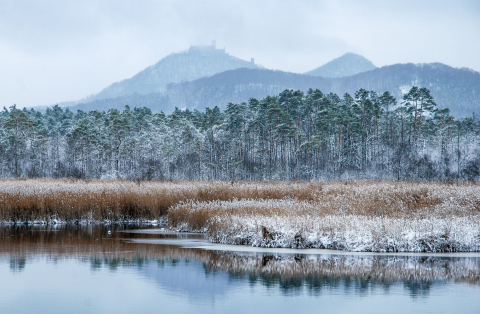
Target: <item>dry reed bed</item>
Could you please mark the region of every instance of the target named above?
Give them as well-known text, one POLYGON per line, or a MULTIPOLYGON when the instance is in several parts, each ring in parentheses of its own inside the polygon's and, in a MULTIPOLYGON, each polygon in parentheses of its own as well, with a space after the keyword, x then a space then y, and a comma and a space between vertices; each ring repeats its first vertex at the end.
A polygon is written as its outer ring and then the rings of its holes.
POLYGON ((154 182, 102 181, 36 180, 1 180, 0 185, 0 222, 99 222, 150 221, 167 215, 169 226, 177 230, 208 232, 210 239, 214 242, 270 247, 323 248, 357 251, 403 251, 426 252, 480 251, 480 186, 467 184, 451 185, 436 183, 420 183, 376 182, 364 181, 344 183, 340 182, 239 182, 232 184, 225 182, 154 182))
POLYGON ((320 184, 313 193, 315 200, 302 200, 291 198, 272 200, 246 199, 237 199, 230 201, 212 201, 206 202, 192 201, 174 206, 168 213, 169 223, 175 228, 185 231, 208 231, 211 241, 229 244, 238 244, 267 247, 310 248, 340 249, 354 251, 393 252, 443 252, 480 251, 480 187, 475 185, 462 185, 458 186, 433 183, 360 182, 346 185, 338 182, 320 184))
POLYGON ((237 198, 272 199, 279 199, 287 197, 293 197, 304 200, 313 200, 315 191, 318 184, 300 183, 267 183, 263 184, 247 183, 237 183, 233 185, 226 182, 143 182, 139 184, 129 181, 111 181, 105 180, 91 181, 53 180, 49 179, 39 180, 8 180, 0 180, 0 222, 20 223, 31 222, 42 222, 46 223, 59 222, 96 222, 147 221, 159 219, 174 205, 191 200, 202 202, 217 200, 227 201, 237 198))

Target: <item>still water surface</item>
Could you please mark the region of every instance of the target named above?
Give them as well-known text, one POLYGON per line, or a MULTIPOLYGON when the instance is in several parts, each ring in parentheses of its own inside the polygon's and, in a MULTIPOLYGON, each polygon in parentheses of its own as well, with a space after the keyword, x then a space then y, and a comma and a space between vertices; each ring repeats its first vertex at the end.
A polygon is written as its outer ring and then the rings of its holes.
POLYGON ((78 227, 72 226, 58 228, 0 227, 0 313, 264 313, 480 313, 480 254, 440 255, 406 255, 346 254, 324 251, 288 251, 280 250, 236 251, 230 247, 209 245, 201 235, 163 234, 153 229, 143 231, 127 230, 122 227, 78 227))

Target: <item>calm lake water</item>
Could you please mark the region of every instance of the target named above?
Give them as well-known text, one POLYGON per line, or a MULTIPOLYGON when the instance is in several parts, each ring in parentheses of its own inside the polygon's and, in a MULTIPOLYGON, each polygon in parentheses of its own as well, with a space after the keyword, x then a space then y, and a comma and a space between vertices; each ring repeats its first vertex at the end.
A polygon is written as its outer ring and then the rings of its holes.
POLYGON ((176 234, 164 234, 157 229, 139 230, 132 228, 106 226, 84 227, 71 226, 54 228, 53 227, 0 227, 0 313, 247 313, 405 313, 480 313, 480 254, 402 255, 354 254, 330 251, 254 250, 244 247, 210 245, 202 235, 176 234))

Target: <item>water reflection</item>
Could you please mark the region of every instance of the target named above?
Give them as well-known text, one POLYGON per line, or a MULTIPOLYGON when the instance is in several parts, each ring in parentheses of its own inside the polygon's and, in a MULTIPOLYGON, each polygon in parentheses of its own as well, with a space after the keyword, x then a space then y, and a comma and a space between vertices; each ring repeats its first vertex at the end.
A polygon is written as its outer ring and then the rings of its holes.
POLYGON ((5 261, 9 262, 11 272, 22 272, 41 257, 52 263, 73 259, 89 264, 92 272, 107 269, 113 273, 120 269, 130 269, 146 279, 154 282, 162 288, 172 292, 181 292, 193 299, 223 295, 243 283, 247 283, 251 286, 259 285, 267 289, 278 289, 285 295, 297 295, 306 292, 310 295, 318 296, 326 292, 337 291, 364 296, 371 295, 373 291, 380 289, 384 293, 389 293, 392 287, 400 285, 412 298, 428 296, 432 288, 451 283, 462 283, 475 286, 480 285, 480 257, 393 256, 373 255, 321 255, 230 252, 185 248, 172 245, 156 245, 144 243, 132 243, 127 240, 138 239, 156 239, 160 237, 177 239, 186 235, 168 235, 129 233, 118 232, 133 228, 125 226, 90 226, 86 227, 74 226, 67 226, 56 228, 41 228, 21 226, 0 227, 0 262, 5 261))
POLYGON ((247 279, 252 283, 260 283, 267 287, 278 286, 286 293, 306 289, 313 295, 321 294, 325 290, 336 290, 340 288, 346 291, 354 291, 361 295, 368 295, 371 290, 380 287, 386 291, 394 284, 402 283, 412 296, 418 296, 427 295, 432 286, 444 284, 448 282, 463 282, 474 285, 479 285, 480 265, 480 258, 453 258, 378 256, 346 256, 318 255, 314 256, 302 255, 241 255, 229 252, 225 253, 217 252, 204 262, 208 270, 215 271, 226 270, 232 278, 247 279))
POLYGON ((13 257, 11 258, 10 259, 10 270, 13 272, 20 272, 23 270, 24 270, 26 263, 26 257, 13 257))

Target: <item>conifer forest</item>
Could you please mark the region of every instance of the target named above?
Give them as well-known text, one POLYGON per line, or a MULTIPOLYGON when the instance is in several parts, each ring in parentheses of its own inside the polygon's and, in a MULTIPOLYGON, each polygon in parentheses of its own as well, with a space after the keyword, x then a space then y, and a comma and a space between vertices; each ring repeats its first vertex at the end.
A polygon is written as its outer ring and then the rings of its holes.
POLYGON ((435 180, 443 181, 478 180, 480 175, 480 120, 474 116, 457 120, 448 110, 438 108, 428 89, 413 86, 399 102, 388 92, 381 94, 360 89, 353 95, 324 94, 318 90, 301 91, 285 90, 278 95, 259 99, 250 99, 248 103, 229 103, 224 111, 215 106, 204 111, 177 109, 172 114, 154 113, 148 108, 131 108, 127 106, 122 110, 75 112, 56 106, 41 111, 11 107, 0 112, 0 177, 69 177, 85 179, 114 178, 133 180, 341 180, 356 179, 435 180))

